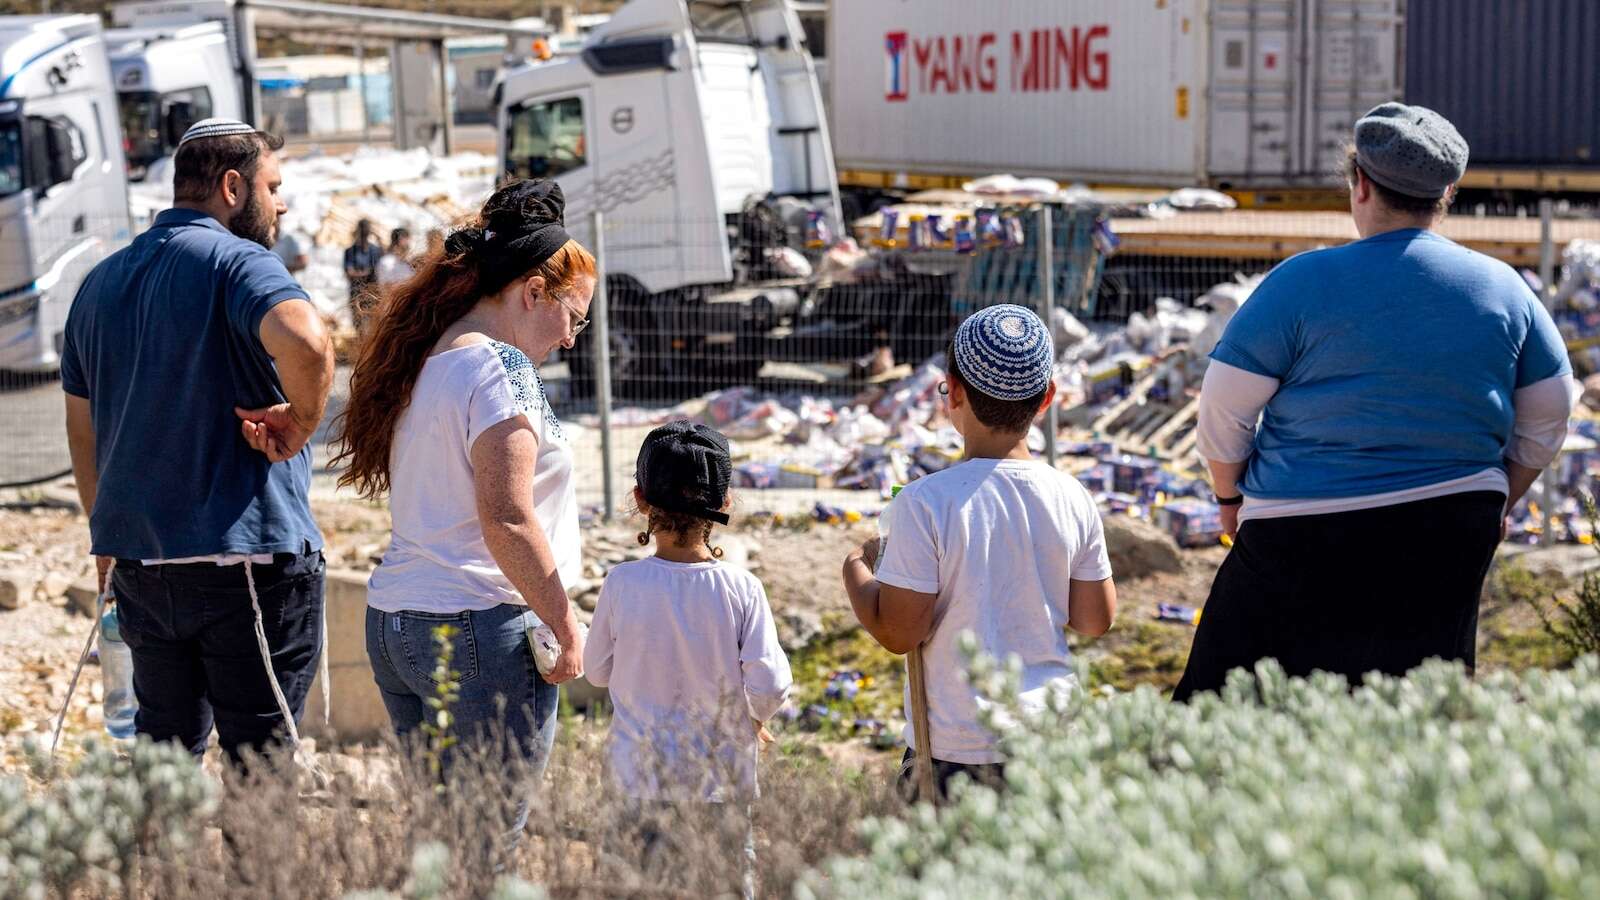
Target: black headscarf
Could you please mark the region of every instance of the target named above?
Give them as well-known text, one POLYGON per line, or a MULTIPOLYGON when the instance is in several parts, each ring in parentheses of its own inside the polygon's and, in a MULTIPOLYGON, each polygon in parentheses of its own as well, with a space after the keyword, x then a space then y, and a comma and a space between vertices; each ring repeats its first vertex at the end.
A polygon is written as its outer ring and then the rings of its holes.
POLYGON ((547 179, 515 181, 502 187, 489 198, 482 211, 483 226, 458 229, 446 240, 446 253, 450 255, 468 255, 478 271, 480 294, 492 295, 553 257, 571 239, 564 227, 564 196, 557 182, 547 179))

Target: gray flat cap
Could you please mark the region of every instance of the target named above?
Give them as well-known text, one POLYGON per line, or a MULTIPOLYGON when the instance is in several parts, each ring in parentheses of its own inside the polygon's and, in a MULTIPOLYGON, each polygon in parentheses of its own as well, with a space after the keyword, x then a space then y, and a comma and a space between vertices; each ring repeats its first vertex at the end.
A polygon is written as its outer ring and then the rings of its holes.
POLYGON ((1446 118, 1425 107, 1389 102, 1376 107, 1355 124, 1355 144, 1358 164, 1375 183, 1408 196, 1425 199, 1439 199, 1464 176, 1469 154, 1467 142, 1446 118))

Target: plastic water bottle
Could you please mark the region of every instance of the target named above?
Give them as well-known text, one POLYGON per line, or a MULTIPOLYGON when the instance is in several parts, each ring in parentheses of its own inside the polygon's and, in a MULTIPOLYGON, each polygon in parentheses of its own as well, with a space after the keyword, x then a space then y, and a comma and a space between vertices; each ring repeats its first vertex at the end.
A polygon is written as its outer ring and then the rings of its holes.
MULTIPOLYGON (((885 557, 889 533, 889 527, 886 520, 888 511, 888 503, 880 513, 877 520, 877 528, 878 536, 876 556, 872 568, 875 575, 885 557)), ((893 484, 891 488, 891 503, 899 494, 904 485, 899 484, 893 484)))
POLYGON ((121 638, 117 610, 114 605, 107 607, 102 616, 99 646, 99 657, 104 683, 104 718, 106 731, 115 739, 129 739, 135 736, 135 717, 138 707, 133 685, 133 664, 130 650, 121 638))

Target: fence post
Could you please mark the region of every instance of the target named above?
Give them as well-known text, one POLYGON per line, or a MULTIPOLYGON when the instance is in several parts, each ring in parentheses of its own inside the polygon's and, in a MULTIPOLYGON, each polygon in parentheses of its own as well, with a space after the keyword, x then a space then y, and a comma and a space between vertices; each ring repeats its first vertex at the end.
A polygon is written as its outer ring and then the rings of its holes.
POLYGON ((592 342, 594 353, 594 394, 600 430, 603 496, 602 519, 608 523, 612 520, 615 507, 613 476, 613 437, 611 423, 612 398, 608 295, 606 284, 606 263, 603 213, 597 209, 592 214, 592 251, 596 260, 597 276, 590 317, 595 329, 592 342))
MULTIPOLYGON (((1048 203, 1042 203, 1039 210, 1038 231, 1041 237, 1038 252, 1038 265, 1041 284, 1039 313, 1047 329, 1051 329, 1051 317, 1055 301, 1055 282, 1052 210, 1048 203)), ((1056 467, 1058 458, 1057 449, 1058 423, 1058 402, 1051 402, 1045 414, 1045 456, 1052 469, 1056 467)), ((1052 381, 1054 361, 1052 359, 1052 381)))
MULTIPOLYGON (((1540 200, 1541 237, 1540 274, 1543 295, 1540 299, 1548 308, 1553 301, 1555 274, 1555 251, 1553 239, 1553 202, 1551 198, 1545 197, 1540 200)), ((1557 486, 1555 473, 1561 459, 1559 451, 1556 458, 1544 471, 1541 476, 1542 483, 1541 526, 1540 544, 1546 546, 1554 544, 1553 511, 1557 486)))

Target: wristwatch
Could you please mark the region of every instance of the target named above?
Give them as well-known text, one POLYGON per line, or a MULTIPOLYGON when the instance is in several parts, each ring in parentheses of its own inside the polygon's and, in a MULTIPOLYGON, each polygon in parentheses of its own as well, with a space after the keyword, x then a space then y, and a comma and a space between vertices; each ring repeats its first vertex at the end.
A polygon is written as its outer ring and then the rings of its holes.
POLYGON ((1242 504, 1244 500, 1243 494, 1228 498, 1224 498, 1214 494, 1215 502, 1220 506, 1238 506, 1242 504))

